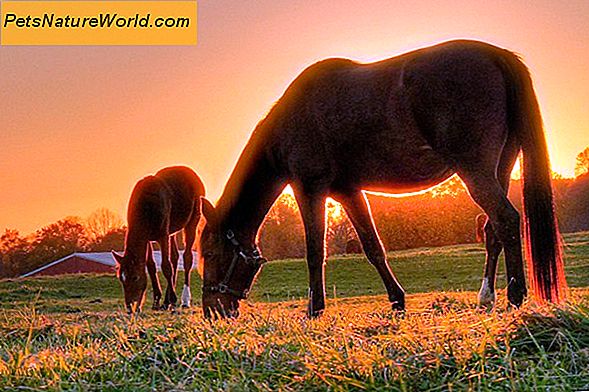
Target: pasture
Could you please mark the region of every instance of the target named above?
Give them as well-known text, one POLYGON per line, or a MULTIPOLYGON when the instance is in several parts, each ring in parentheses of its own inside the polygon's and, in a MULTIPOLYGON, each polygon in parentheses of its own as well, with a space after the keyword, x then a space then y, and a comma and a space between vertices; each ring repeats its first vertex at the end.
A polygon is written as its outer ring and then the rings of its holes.
MULTIPOLYGON (((498 308, 490 313, 476 306, 476 292, 480 284, 484 254, 482 246, 471 244, 439 248, 425 248, 390 253, 391 266, 408 293, 407 312, 403 317, 390 311, 379 276, 362 256, 331 257, 326 270, 329 301, 326 314, 315 321, 305 318, 307 283, 306 268, 302 260, 273 261, 265 267, 254 288, 250 302, 243 304, 239 320, 204 321, 199 307, 174 313, 148 311, 133 320, 124 313, 120 284, 113 276, 101 275, 50 277, 0 282, 0 385, 1 389, 54 390, 437 390, 491 389, 502 390, 589 389, 589 232, 565 236, 566 270, 570 287, 574 287, 569 302, 561 307, 540 307, 527 301, 520 310, 507 309, 504 290, 500 290, 498 308)), ((193 296, 199 299, 201 280, 193 279, 193 296)), ((502 264, 497 278, 500 289, 505 286, 502 264)), ((146 309, 150 308, 152 298, 148 295, 146 309)))

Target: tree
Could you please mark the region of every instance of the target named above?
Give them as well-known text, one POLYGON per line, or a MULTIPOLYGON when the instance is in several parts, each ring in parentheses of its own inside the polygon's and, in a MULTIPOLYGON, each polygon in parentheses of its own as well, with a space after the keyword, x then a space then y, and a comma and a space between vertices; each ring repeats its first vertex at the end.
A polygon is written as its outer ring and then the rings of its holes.
POLYGON ((589 147, 588 147, 578 154, 576 158, 575 171, 575 176, 578 177, 583 175, 584 174, 589 172, 589 147))
POLYGON ((260 240, 260 246, 263 253, 270 259, 278 259, 294 257, 303 257, 305 253, 304 232, 302 223, 294 197, 289 194, 283 194, 275 203, 265 220, 261 231, 260 240))
POLYGON ((98 238, 92 241, 88 246, 89 251, 96 252, 105 252, 113 250, 123 250, 126 232, 126 228, 119 228, 113 230, 98 238))
POLYGON ((27 239, 21 236, 17 230, 10 229, 6 229, 4 233, 0 237, 0 277, 8 277, 17 275, 19 271, 19 268, 23 263, 27 257, 31 245, 27 239))
POLYGON ((342 254, 346 253, 346 247, 349 241, 356 238, 355 230, 345 213, 342 206, 338 203, 330 199, 329 198, 326 204, 327 212, 327 235, 326 235, 328 255, 342 254))
POLYGON ((116 213, 106 208, 100 208, 95 211, 87 218, 85 222, 88 234, 93 240, 98 240, 108 234, 108 233, 122 229, 124 225, 122 218, 116 213))
POLYGON ((566 191, 563 203, 563 207, 561 212, 560 221, 566 231, 572 232, 589 230, 589 172, 576 177, 573 182, 566 191))
POLYGON ((22 270, 30 270, 45 263, 67 255, 74 252, 84 250, 88 243, 88 237, 85 226, 81 222, 80 218, 74 217, 68 217, 40 229, 35 232, 27 264, 22 270))

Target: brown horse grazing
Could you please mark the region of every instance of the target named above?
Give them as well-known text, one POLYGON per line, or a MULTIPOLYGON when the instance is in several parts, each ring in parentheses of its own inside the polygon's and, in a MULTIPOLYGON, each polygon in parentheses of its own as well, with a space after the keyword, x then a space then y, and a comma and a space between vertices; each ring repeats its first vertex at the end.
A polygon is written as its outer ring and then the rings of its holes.
POLYGON ((146 268, 150 276, 153 289, 153 309, 159 309, 162 292, 158 278, 150 241, 156 241, 160 244, 162 257, 161 268, 167 282, 167 287, 163 306, 161 308, 175 307, 177 300, 175 288, 179 255, 174 233, 184 229, 185 249, 183 258, 185 279, 182 297, 182 305, 186 307, 190 306, 190 273, 193 262, 192 248, 195 241, 197 227, 200 217, 201 198, 206 193, 203 184, 195 172, 187 167, 177 166, 162 169, 155 174, 144 178, 137 183, 132 192, 128 208, 128 229, 125 242, 125 251, 123 256, 112 253, 118 265, 118 276, 122 283, 126 305, 129 312, 140 311, 144 300, 147 284, 146 268))
MULTIPOLYGON (((521 305, 527 292, 523 264, 518 212, 506 197, 512 167, 521 149, 524 157, 524 206, 530 281, 534 292, 540 300, 561 301, 566 291, 558 228, 554 213, 551 174, 541 117, 528 69, 514 53, 482 42, 461 40, 440 44, 374 63, 360 64, 344 59, 328 59, 309 67, 289 87, 264 120, 259 123, 241 155, 216 207, 208 202, 203 203, 203 215, 208 219, 199 242, 204 265, 203 304, 206 316, 216 311, 226 315, 237 315, 238 300, 245 297, 264 261, 256 247, 257 232, 266 214, 287 183, 292 185, 304 222, 310 285, 309 315, 318 316, 325 307, 324 271, 325 253, 325 199, 330 196, 342 204, 358 234, 367 257, 381 276, 394 309, 405 309, 405 293, 390 269, 363 191, 406 192, 428 188, 457 173, 465 183, 473 199, 490 218, 486 229, 488 260, 495 264, 500 251, 505 248, 508 301, 517 306, 521 305)), ((487 287, 493 293, 495 283, 488 280, 487 287)))

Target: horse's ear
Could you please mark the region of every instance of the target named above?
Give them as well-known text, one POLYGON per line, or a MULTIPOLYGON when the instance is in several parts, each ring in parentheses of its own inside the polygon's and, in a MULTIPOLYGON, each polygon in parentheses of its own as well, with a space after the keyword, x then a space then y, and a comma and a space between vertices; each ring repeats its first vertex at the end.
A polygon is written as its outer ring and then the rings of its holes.
POLYGON ((112 249, 111 253, 113 257, 116 262, 116 263, 120 265, 122 262, 124 257, 120 255, 113 250, 112 249))
POLYGON ((201 205, 202 213, 204 216, 208 224, 212 226, 216 226, 218 222, 218 218, 216 209, 215 208, 212 203, 205 198, 201 196, 201 205))

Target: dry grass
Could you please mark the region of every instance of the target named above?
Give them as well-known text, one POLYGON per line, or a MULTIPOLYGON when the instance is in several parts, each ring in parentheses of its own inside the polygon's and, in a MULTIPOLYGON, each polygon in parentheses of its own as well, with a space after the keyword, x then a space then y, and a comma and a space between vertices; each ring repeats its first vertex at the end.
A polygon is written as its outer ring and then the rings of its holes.
POLYGON ((0 345, 0 386, 5 389, 20 388, 46 390, 258 390, 414 390, 515 389, 519 390, 570 389, 588 389, 589 383, 589 289, 575 290, 569 305, 561 308, 539 308, 529 304, 518 310, 507 310, 505 303, 499 303, 498 310, 489 313, 476 307, 474 293, 438 293, 413 295, 408 298, 408 313, 403 316, 390 312, 384 297, 364 297, 331 301, 326 314, 317 320, 308 320, 304 315, 305 304, 301 301, 269 304, 246 304, 239 320, 204 321, 197 309, 175 314, 149 312, 133 320, 118 312, 82 312, 74 314, 37 314, 33 305, 19 310, 5 310, 0 315, 0 333, 5 337, 0 345))

